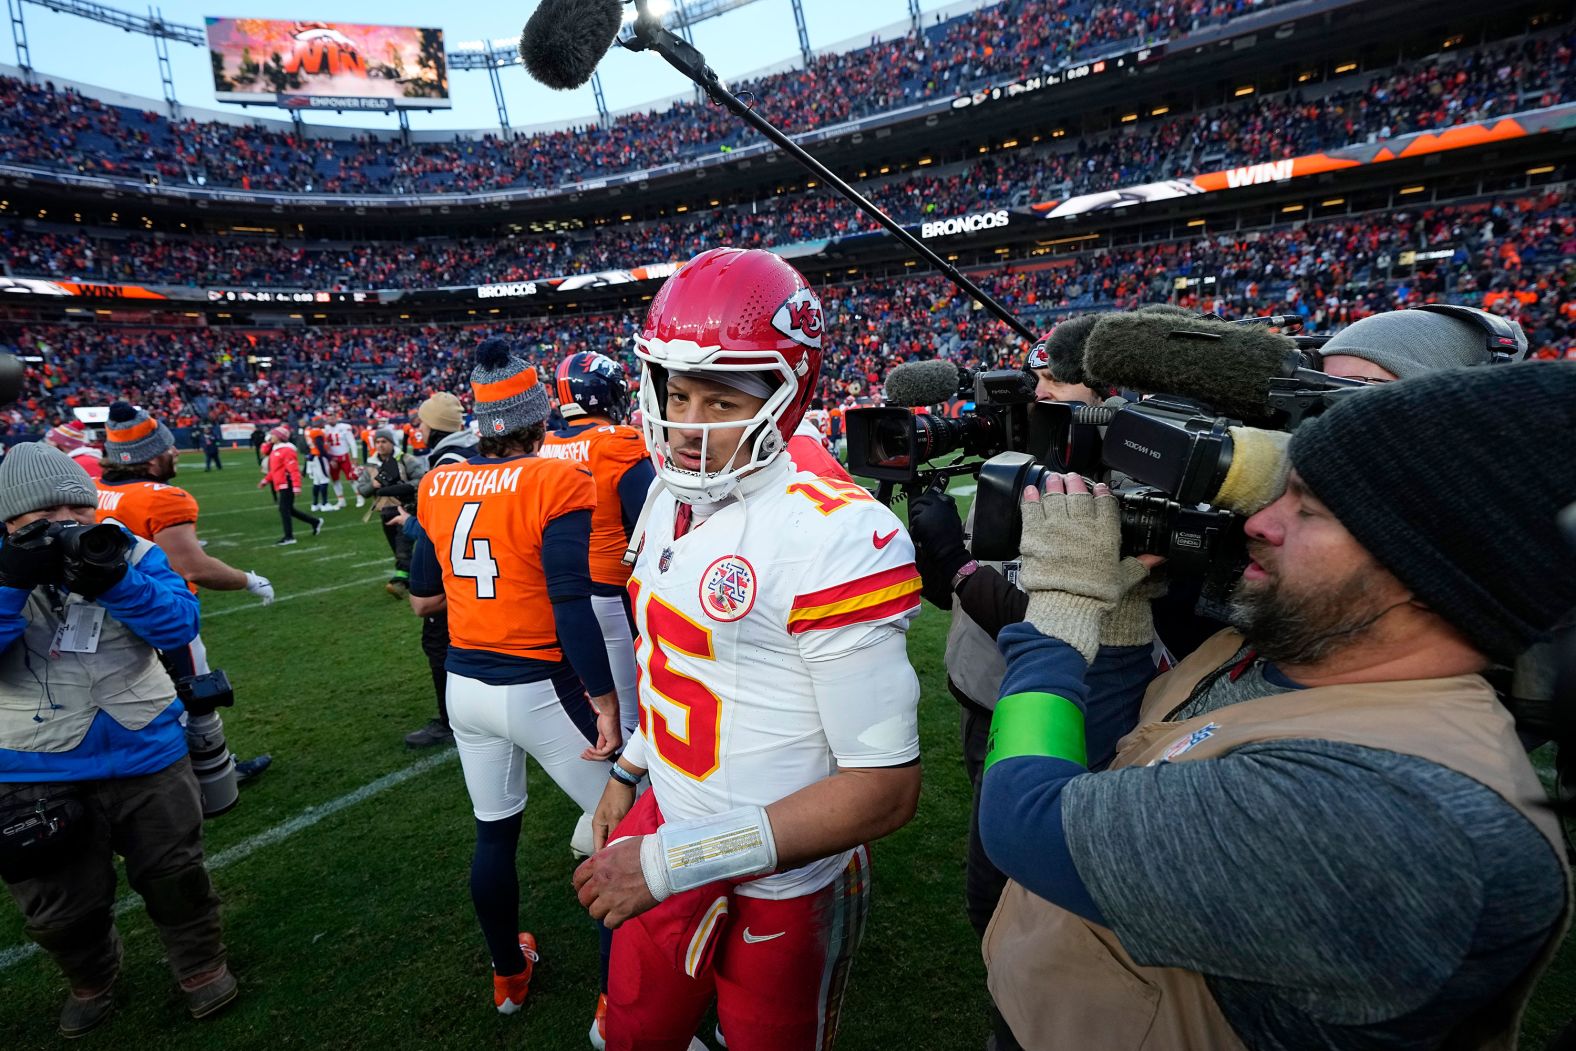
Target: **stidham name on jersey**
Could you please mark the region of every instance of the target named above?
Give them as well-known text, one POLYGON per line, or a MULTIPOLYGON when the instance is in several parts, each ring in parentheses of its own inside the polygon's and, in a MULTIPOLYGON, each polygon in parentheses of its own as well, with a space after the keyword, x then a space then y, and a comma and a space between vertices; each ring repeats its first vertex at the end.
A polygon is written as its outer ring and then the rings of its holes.
POLYGON ((589 440, 572 442, 544 445, 539 451, 539 455, 581 462, 590 462, 589 440))
POLYGON ((430 474, 429 496, 478 496, 506 491, 514 492, 524 468, 517 466, 510 468, 501 467, 488 470, 441 470, 430 474))

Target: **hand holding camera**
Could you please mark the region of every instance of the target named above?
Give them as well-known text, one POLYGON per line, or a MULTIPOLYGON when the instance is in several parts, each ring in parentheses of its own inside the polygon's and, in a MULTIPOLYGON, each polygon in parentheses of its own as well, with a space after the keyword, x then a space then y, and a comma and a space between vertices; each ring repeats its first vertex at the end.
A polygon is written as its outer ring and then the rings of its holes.
POLYGON ((132 544, 131 536, 118 526, 107 524, 89 527, 70 523, 54 523, 59 532, 62 555, 62 580, 68 590, 89 599, 95 599, 118 584, 126 575, 130 567, 128 557, 132 544))
POLYGON ((94 599, 124 578, 129 566, 130 537, 120 527, 109 524, 89 526, 76 523, 38 520, 23 527, 7 537, 0 547, 0 585, 28 590, 47 584, 63 584, 69 591, 94 599))
POLYGON ((910 534, 915 543, 923 577, 949 581, 970 558, 965 544, 963 524, 954 499, 942 490, 931 488, 909 502, 908 526, 910 534))
POLYGON ((1119 565, 1121 541, 1120 517, 1116 499, 1105 484, 1096 484, 1092 492, 1081 475, 1052 473, 1046 477, 1044 494, 1032 486, 1023 491, 1021 510, 1023 521, 1020 584, 1030 595, 1026 619, 1045 635, 1064 640, 1091 663, 1100 646, 1102 622, 1123 595, 1119 565))

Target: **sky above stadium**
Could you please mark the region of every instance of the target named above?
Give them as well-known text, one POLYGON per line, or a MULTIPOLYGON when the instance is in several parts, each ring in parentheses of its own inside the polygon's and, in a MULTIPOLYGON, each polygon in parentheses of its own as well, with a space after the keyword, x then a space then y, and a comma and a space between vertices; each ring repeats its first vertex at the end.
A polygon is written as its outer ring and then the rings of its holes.
MULTIPOLYGON (((441 28, 449 51, 468 41, 517 38, 522 24, 536 6, 534 0, 512 5, 337 0, 333 4, 208 2, 204 0, 165 0, 159 8, 168 22, 203 27, 205 16, 287 19, 305 18, 441 28)), ((25 14, 33 66, 41 76, 54 75, 157 99, 162 97, 153 39, 27 4, 25 14)), ((760 0, 694 27, 696 43, 726 80, 797 58, 798 46, 790 0, 760 0)), ((907 0, 802 0, 812 48, 821 49, 872 33, 908 17, 907 0)), ((656 56, 615 51, 600 66, 607 104, 614 112, 686 92, 689 83, 656 56)), ((591 116, 596 110, 591 87, 557 93, 532 82, 521 66, 501 70, 511 124, 516 128, 591 116)), ((412 129, 497 127, 497 112, 485 71, 450 71, 451 110, 411 113, 412 129)), ((217 109, 238 109, 215 101, 208 49, 171 42, 170 53, 177 95, 183 105, 217 109)), ((315 112, 306 115, 310 123, 397 127, 394 114, 315 112)), ((263 118, 284 118, 284 110, 259 106, 245 112, 263 118)), ((921 0, 926 13, 952 6, 943 0, 921 0)), ((107 0, 110 6, 141 14, 141 4, 107 0)), ((16 62, 8 39, 0 48, 4 62, 16 62)))

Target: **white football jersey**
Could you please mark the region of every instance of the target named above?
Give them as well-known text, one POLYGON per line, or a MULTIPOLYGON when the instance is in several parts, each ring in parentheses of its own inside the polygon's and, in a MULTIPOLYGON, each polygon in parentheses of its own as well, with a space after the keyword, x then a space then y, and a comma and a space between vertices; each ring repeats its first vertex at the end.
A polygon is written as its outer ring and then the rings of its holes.
POLYGON ((351 456, 355 441, 353 428, 345 422, 326 427, 324 441, 326 454, 331 457, 351 456))
MULTIPOLYGON (((913 689, 877 691, 853 704, 848 697, 817 696, 811 667, 901 634, 919 610, 920 586, 912 542, 898 519, 857 484, 797 470, 784 455, 742 485, 747 495, 729 502, 675 540, 675 519, 682 505, 666 490, 654 496, 642 550, 630 581, 639 639, 641 743, 657 801, 667 819, 691 818, 742 806, 771 804, 845 767, 886 767, 917 758, 917 682, 908 666, 892 668, 893 682, 913 681, 913 689)), ((739 894, 783 899, 810 893, 828 884, 847 862, 847 853, 744 884, 739 894)))

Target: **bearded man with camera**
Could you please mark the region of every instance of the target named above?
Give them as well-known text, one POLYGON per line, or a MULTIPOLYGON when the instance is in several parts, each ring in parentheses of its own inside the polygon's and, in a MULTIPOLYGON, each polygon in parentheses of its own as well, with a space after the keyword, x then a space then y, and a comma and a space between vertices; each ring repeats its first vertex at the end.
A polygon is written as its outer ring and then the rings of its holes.
POLYGON ((27 934, 55 960, 71 986, 59 1023, 62 1036, 80 1037, 110 1016, 123 949, 114 921, 116 853, 124 858, 129 885, 142 897, 193 1017, 208 1017, 235 998, 238 986, 226 963, 217 898, 204 865, 201 797, 187 752, 182 706, 157 651, 185 648, 199 633, 198 601, 156 545, 109 523, 96 525, 97 489, 85 471, 63 453, 39 442, 15 446, 0 463, 0 517, 6 532, 0 547, 0 876, 23 914, 27 934))
POLYGON ((1285 492, 1245 522, 1250 562, 1233 597, 1233 626, 1147 686, 1138 720, 1106 770, 1090 772, 1098 710, 1126 699, 1096 685, 1087 672, 1127 594, 1117 502, 1106 487, 1056 473, 1023 495, 1022 585, 1028 593, 1026 618, 998 635, 1006 662, 982 784, 981 835, 989 856, 1011 879, 983 941, 992 997, 1024 1048, 1194 1049, 1514 1046, 1521 1011, 1570 922, 1569 876, 1560 824, 1484 671, 1508 664, 1570 622, 1576 603, 1576 566, 1557 532, 1556 515, 1576 497, 1576 370, 1558 363, 1441 371, 1351 396, 1293 433, 1285 492))

